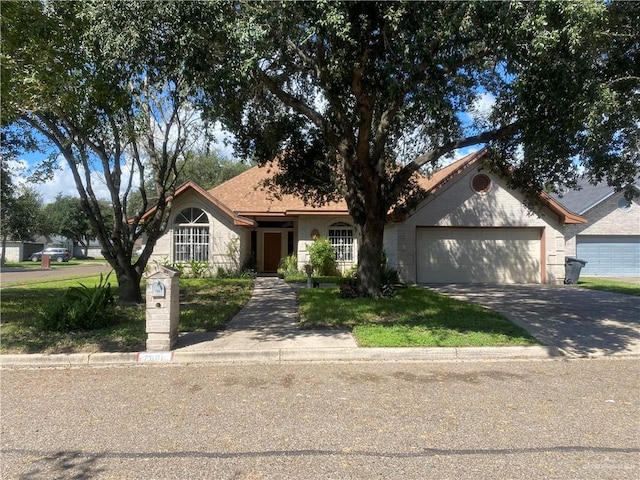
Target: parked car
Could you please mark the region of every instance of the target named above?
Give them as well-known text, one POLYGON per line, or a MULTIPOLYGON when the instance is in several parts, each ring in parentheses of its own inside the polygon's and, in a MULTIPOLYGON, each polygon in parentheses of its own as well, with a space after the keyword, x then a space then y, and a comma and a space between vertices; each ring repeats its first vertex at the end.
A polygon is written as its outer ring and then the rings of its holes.
POLYGON ((42 260, 42 255, 49 255, 50 259, 59 262, 66 262, 70 260, 71 256, 69 250, 65 248, 49 247, 42 251, 36 252, 31 255, 30 259, 34 262, 38 262, 42 260))

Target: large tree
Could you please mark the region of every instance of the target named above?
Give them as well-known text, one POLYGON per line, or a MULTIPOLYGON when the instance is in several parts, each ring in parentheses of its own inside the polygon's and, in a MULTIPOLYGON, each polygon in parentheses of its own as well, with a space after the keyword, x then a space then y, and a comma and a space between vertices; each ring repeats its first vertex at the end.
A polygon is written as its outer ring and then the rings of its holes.
POLYGON ((360 292, 377 296, 384 225, 393 209, 410 207, 420 194, 411 177, 465 147, 488 146, 493 167, 503 173, 514 187, 524 188, 534 198, 544 185, 572 184, 581 166, 592 179, 604 179, 620 188, 638 172, 638 13, 639 3, 588 0, 580 2, 275 2, 237 1, 228 23, 226 56, 217 56, 218 38, 192 49, 188 61, 211 103, 223 109, 220 118, 237 137, 239 150, 263 162, 277 158, 283 172, 275 180, 285 192, 297 193, 313 203, 343 195, 354 221, 359 244, 358 277, 360 292))
POLYGON ((1 248, 0 263, 4 264, 6 259, 6 244, 9 239, 17 241, 32 241, 37 235, 47 233, 45 219, 42 213, 42 199, 32 186, 12 186, 3 179, 2 186, 2 204, 0 222, 0 233, 2 244, 1 248))
MULTIPOLYGON (((81 199, 78 197, 66 196, 59 194, 52 203, 45 205, 41 211, 46 221, 48 233, 55 234, 76 241, 83 249, 86 257, 90 241, 96 238, 96 234, 93 230, 90 222, 83 208, 81 199)), ((113 211, 108 203, 100 200, 98 203, 107 233, 109 235, 114 231, 113 211)))
POLYGON ((118 279, 120 298, 123 303, 141 303, 140 279, 156 241, 164 233, 176 184, 176 163, 189 144, 194 126, 193 94, 182 75, 179 45, 173 41, 181 34, 173 29, 175 4, 167 2, 147 3, 41 1, 37 2, 7 2, 2 9, 2 127, 11 131, 38 132, 36 137, 51 144, 68 164, 91 228, 100 243, 104 257, 114 269, 118 279), (104 216, 96 190, 97 182, 106 185, 114 221, 104 216), (140 208, 129 218, 127 204, 133 191, 138 191, 141 199, 140 208), (147 237, 146 248, 134 262, 132 256, 135 242, 145 231, 147 237), (152 182, 155 196, 151 204, 145 189, 147 178, 152 182), (152 206, 156 207, 153 214, 142 223, 142 214, 152 206))

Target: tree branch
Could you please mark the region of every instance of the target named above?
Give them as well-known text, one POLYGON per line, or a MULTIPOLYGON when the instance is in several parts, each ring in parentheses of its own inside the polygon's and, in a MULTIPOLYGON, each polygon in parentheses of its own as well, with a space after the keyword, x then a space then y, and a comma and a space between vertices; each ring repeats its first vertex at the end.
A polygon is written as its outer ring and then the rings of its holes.
POLYGON ((470 146, 481 144, 502 138, 514 135, 517 131, 517 121, 496 130, 488 131, 482 133, 474 136, 452 140, 431 151, 419 156, 399 170, 395 176, 389 190, 392 198, 400 192, 402 188, 409 180, 413 174, 426 164, 434 162, 443 156, 452 151, 470 146))

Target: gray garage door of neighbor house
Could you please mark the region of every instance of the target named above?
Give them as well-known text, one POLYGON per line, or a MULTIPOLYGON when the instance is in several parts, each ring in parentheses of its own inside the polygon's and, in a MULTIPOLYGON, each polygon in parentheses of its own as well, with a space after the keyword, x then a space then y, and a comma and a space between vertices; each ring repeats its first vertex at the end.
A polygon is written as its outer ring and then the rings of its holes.
POLYGON ((640 236, 633 235, 629 236, 588 236, 584 235, 577 238, 577 257, 588 262, 581 271, 581 276, 640 276, 640 236))
POLYGON ((459 228, 437 227, 419 227, 416 232, 417 264, 417 283, 541 283, 541 228, 459 228))

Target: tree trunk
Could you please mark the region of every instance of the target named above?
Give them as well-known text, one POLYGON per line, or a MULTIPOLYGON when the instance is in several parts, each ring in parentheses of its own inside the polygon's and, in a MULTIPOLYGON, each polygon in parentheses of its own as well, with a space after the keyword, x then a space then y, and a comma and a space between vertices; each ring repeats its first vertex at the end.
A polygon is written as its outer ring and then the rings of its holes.
POLYGON ((3 235, 2 238, 2 244, 0 258, 0 265, 4 265, 6 261, 6 251, 7 235, 3 235))
POLYGON ((118 280, 119 286, 118 290, 121 304, 126 305, 134 305, 142 303, 142 294, 140 285, 141 275, 132 264, 127 267, 123 267, 120 265, 113 265, 118 280))
POLYGON ((358 290, 361 295, 372 297, 380 297, 381 289, 380 281, 381 277, 381 260, 383 245, 383 239, 385 220, 384 215, 377 215, 367 212, 365 224, 361 225, 356 224, 356 230, 358 242, 358 267, 357 272, 358 290))

